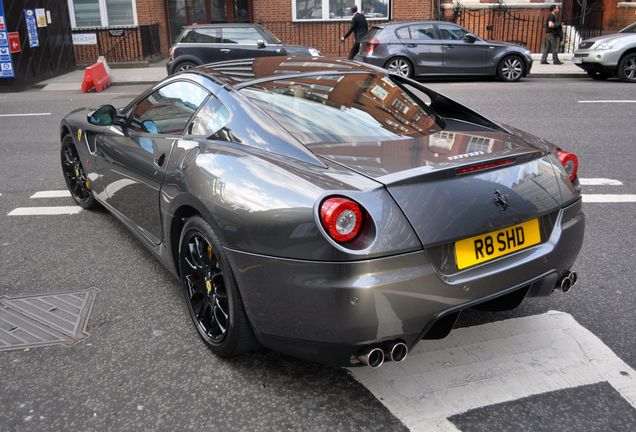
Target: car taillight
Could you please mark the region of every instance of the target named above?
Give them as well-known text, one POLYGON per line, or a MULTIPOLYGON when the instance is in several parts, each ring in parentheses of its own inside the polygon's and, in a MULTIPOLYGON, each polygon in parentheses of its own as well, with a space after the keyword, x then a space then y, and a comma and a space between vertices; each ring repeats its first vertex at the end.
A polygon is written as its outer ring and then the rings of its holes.
POLYGON ((363 221, 363 212, 361 206, 356 202, 344 197, 329 197, 321 203, 320 212, 320 219, 324 228, 332 239, 339 243, 345 243, 351 241, 359 234, 363 221))
POLYGON ((380 41, 376 39, 371 39, 367 41, 366 52, 367 55, 372 55, 376 47, 380 45, 380 41))
POLYGON ((574 181, 577 175, 578 169, 578 159, 576 155, 572 153, 563 150, 559 148, 557 152, 558 157, 566 172, 570 180, 570 181, 574 181))

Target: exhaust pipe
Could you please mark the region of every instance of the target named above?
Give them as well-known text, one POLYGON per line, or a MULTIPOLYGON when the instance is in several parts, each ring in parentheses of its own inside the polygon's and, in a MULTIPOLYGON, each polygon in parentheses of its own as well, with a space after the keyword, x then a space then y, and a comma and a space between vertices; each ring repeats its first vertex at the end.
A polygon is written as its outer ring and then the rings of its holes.
POLYGON ((408 352, 408 348, 406 344, 402 342, 396 342, 387 346, 387 355, 392 361, 396 362, 400 362, 406 359, 408 352))
POLYGON ((562 278, 560 284, 558 284, 558 286, 561 290, 564 293, 568 292, 577 282, 578 280, 578 276, 576 272, 573 272, 567 271, 562 278))
POLYGON ((371 368, 377 368, 381 366, 384 362, 385 357, 382 349, 375 347, 368 347, 359 355, 357 357, 358 360, 367 366, 371 368))

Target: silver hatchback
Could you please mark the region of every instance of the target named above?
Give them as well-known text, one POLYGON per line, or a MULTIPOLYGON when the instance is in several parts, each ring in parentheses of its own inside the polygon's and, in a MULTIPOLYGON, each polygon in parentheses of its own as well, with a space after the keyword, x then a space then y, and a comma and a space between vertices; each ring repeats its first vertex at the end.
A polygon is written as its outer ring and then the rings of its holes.
POLYGON ((584 41, 579 45, 579 49, 574 52, 573 63, 584 70, 592 78, 598 80, 605 80, 612 76, 616 76, 621 80, 627 82, 636 83, 636 22, 616 33, 589 39, 584 41))

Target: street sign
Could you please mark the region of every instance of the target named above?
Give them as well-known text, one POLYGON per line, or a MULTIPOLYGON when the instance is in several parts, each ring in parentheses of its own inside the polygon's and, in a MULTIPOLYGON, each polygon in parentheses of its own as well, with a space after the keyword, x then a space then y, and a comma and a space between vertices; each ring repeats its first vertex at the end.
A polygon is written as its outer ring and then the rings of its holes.
POLYGON ((7 27, 2 0, 0 0, 0 79, 7 78, 15 78, 15 74, 12 62, 10 43, 10 37, 11 33, 7 34, 6 29, 7 27))
POLYGON ((9 48, 10 53, 17 53, 21 51, 21 45, 20 41, 19 34, 18 32, 9 32, 8 34, 9 48))

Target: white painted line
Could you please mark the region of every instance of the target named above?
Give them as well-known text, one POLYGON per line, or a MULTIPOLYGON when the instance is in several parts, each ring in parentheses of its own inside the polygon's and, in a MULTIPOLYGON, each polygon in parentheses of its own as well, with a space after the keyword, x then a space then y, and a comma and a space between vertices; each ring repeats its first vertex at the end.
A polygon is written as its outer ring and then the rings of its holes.
POLYGON ((20 114, 0 114, 0 117, 13 117, 32 116, 47 116, 52 114, 50 113, 24 113, 20 114))
POLYGON ((33 195, 29 197, 33 199, 36 198, 51 198, 68 197, 72 196, 68 190, 51 190, 49 191, 39 191, 33 194, 33 195))
POLYGON ((619 186, 624 184, 621 181, 612 179, 602 178, 579 178, 580 185, 591 186, 619 186))
POLYGON ((541 315, 507 320, 473 327, 456 329, 446 339, 420 342, 403 363, 387 363, 377 370, 364 367, 349 369, 353 376, 364 385, 396 416, 413 431, 458 431, 447 418, 473 409, 519 399, 541 393, 607 381, 636 409, 636 372, 620 359, 598 338, 579 324, 569 314, 552 311, 541 315))
POLYGON ((13 210, 7 216, 19 216, 42 215, 59 215, 76 214, 80 212, 82 208, 78 206, 56 206, 52 207, 20 207, 13 210))
POLYGON ((592 203, 632 203, 636 202, 636 194, 582 194, 583 202, 592 203))
POLYGON ((581 101, 578 101, 578 103, 585 103, 589 104, 596 103, 636 103, 636 100, 585 100, 581 101))

